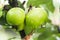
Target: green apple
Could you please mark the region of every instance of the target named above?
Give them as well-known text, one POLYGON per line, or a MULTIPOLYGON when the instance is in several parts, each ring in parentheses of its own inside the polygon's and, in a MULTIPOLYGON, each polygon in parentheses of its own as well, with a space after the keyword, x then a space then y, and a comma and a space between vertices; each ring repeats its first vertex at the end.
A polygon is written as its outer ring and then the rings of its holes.
POLYGON ((11 9, 7 12, 6 19, 8 23, 8 24, 13 25, 19 25, 23 23, 25 18, 25 13, 23 9, 16 7, 11 9))
POLYGON ((36 27, 39 26, 44 23, 47 18, 47 16, 48 16, 46 11, 44 9, 40 8, 35 8, 31 10, 30 11, 26 16, 26 25, 32 26, 36 27))
POLYGON ((26 16, 26 25, 25 29, 26 33, 30 32, 35 29, 39 27, 40 25, 44 24, 48 17, 48 15, 46 11, 44 10, 46 9, 40 8, 31 8, 33 9, 29 11, 26 16))

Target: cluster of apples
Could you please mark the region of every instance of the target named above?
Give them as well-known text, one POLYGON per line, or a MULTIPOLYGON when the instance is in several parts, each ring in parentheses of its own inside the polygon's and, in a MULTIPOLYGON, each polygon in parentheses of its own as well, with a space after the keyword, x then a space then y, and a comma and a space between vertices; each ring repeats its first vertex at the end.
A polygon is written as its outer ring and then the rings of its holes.
MULTIPOLYGON (((26 27, 28 30, 28 27, 32 27, 33 29, 37 28, 45 22, 46 22, 46 21, 48 17, 47 13, 44 9, 40 8, 34 8, 31 10, 26 14, 23 9, 16 7, 11 9, 7 12, 6 19, 8 23, 8 24, 13 25, 17 25, 17 29, 18 27, 19 31, 25 29, 26 31, 26 27), (25 22, 25 23, 24 24, 24 22, 25 22)), ((29 30, 30 30, 30 29, 29 28, 29 30)))
MULTIPOLYGON (((16 25, 17 30, 19 31, 24 30, 26 33, 29 29, 30 31, 26 34, 28 34, 33 30, 39 27, 47 21, 48 17, 47 11, 43 8, 32 8, 29 12, 25 13, 25 12, 22 8, 18 7, 14 7, 10 9, 9 9, 7 13, 6 14, 6 20, 8 24, 12 26, 12 25, 16 25)), ((3 13, 2 8, 0 8, 0 15, 1 13, 0 18, 2 15, 2 11, 3 13)))

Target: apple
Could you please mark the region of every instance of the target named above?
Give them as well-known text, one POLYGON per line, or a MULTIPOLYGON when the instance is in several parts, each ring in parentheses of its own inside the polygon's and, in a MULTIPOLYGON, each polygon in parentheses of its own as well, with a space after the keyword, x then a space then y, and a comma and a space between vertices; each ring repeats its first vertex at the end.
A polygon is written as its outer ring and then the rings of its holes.
POLYGON ((13 25, 19 25, 23 23, 25 18, 25 13, 23 9, 16 7, 11 9, 7 12, 6 19, 8 24, 13 25))
POLYGON ((48 17, 48 15, 45 9, 43 8, 32 8, 26 15, 26 27, 24 29, 27 34, 31 32, 33 30, 39 27, 46 22, 46 21, 48 17))
POLYGON ((30 26, 34 26, 35 27, 39 26, 45 22, 47 18, 48 14, 47 13, 44 9, 40 8, 35 8, 31 10, 30 11, 26 16, 26 25, 30 26))

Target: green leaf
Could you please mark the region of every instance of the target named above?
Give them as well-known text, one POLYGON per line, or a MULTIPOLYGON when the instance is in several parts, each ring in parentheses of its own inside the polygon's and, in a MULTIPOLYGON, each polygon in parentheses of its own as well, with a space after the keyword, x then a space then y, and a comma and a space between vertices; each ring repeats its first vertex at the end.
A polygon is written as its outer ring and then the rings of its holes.
POLYGON ((46 30, 45 26, 44 28, 38 28, 34 30, 36 33, 42 33, 46 30))
POLYGON ((60 37, 60 33, 59 33, 55 35, 59 36, 57 37, 60 37))
POLYGON ((54 36, 55 35, 50 32, 46 32, 48 31, 45 32, 38 37, 38 40, 41 40, 39 39, 44 40, 56 40, 56 37, 54 36))
POLYGON ((55 40, 57 39, 53 37, 43 38, 43 37, 37 40, 43 39, 41 40, 55 40))
POLYGON ((47 39, 44 40, 57 40, 56 37, 50 36, 52 37, 48 37, 47 39))
POLYGON ((36 40, 56 40, 56 37, 58 37, 54 34, 49 33, 51 32, 48 33, 46 32, 42 34, 36 33, 37 34, 33 33, 36 35, 33 35, 31 39, 36 40), (40 36, 35 36, 38 35, 40 36))
MULTIPOLYGON (((57 35, 59 38, 60 34, 58 34, 57 27, 56 27, 50 23, 46 23, 45 25, 46 27, 36 29, 35 32, 35 33, 41 33, 36 39, 36 37, 32 39, 37 40, 56 40, 57 35), (53 29, 52 30, 52 28, 53 28, 53 29)), ((37 34, 37 35, 38 35, 39 34, 37 34)), ((35 34, 35 36, 36 36, 36 35, 35 34)))
POLYGON ((5 29, 2 27, 2 25, 0 25, 0 40, 8 40, 8 39, 11 39, 11 40, 21 40, 21 37, 20 35, 19 32, 16 31, 16 29, 5 29), (4 37, 4 38, 3 37, 4 37), (3 39, 2 38, 3 38, 3 39))
POLYGON ((3 6, 1 4, 0 6, 0 19, 2 16, 3 12, 2 9, 3 11, 3 6))
POLYGON ((45 31, 45 32, 40 35, 38 39, 42 39, 42 40, 52 35, 52 33, 50 32, 45 31))
POLYGON ((28 0, 27 6, 29 7, 30 5, 34 6, 39 7, 39 5, 43 5, 47 7, 46 8, 50 10, 52 13, 54 10, 54 8, 52 0, 28 0))
POLYGON ((21 2, 19 0, 18 2, 18 7, 22 8, 24 11, 25 9, 21 2))
POLYGON ((5 20, 2 18, 0 18, 0 25, 2 25, 6 24, 5 20))
POLYGON ((35 29, 35 32, 40 33, 48 32, 47 33, 51 32, 53 34, 58 34, 58 32, 57 27, 51 24, 52 23, 47 23, 44 25, 42 25, 42 28, 39 28, 35 29))

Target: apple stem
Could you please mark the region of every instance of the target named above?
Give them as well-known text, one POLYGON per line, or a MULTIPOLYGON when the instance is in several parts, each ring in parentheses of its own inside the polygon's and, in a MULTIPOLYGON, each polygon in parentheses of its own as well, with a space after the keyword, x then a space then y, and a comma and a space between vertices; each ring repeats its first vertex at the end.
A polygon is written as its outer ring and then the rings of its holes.
POLYGON ((30 4, 28 11, 29 13, 30 9, 32 9, 32 6, 30 4))
POLYGON ((24 5, 26 1, 23 1, 22 5, 24 5))
POLYGON ((19 31, 21 38, 24 38, 26 35, 24 30, 20 31, 19 31))

